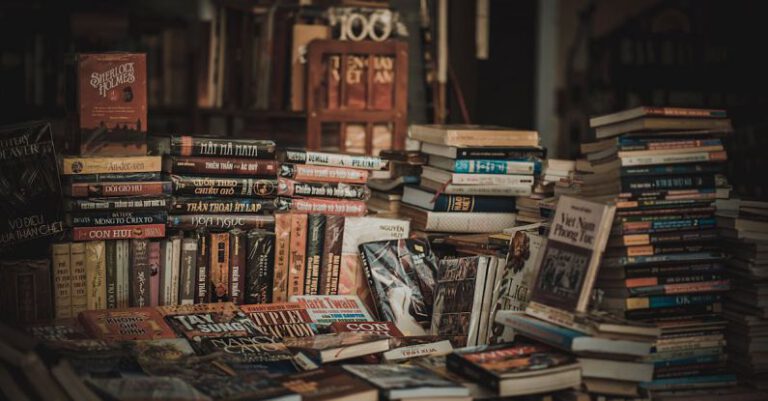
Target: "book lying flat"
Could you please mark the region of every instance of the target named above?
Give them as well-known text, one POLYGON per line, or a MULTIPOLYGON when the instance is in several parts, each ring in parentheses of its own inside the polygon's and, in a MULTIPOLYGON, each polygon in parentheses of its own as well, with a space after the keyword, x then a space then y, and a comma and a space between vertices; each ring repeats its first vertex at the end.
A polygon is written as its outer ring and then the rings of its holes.
POLYGON ((411 125, 409 135, 413 139, 435 144, 451 146, 483 146, 506 147, 539 147, 539 136, 537 131, 519 130, 494 126, 470 125, 411 125))

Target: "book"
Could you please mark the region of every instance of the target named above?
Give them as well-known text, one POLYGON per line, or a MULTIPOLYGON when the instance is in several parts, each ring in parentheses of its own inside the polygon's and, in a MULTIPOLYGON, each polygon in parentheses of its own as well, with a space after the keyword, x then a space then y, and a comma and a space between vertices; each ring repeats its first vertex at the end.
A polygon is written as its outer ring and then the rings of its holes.
POLYGON ((608 379, 635 382, 647 382, 652 380, 654 375, 654 364, 637 362, 612 360, 599 358, 595 358, 579 357, 578 360, 582 370, 583 377, 608 379))
POLYGON ((293 361, 293 356, 286 346, 277 338, 269 336, 257 335, 259 336, 233 336, 211 337, 202 338, 199 348, 203 354, 218 354, 221 359, 238 372, 276 377, 296 372, 297 369, 293 361))
POLYGON ((389 349, 389 338, 373 334, 349 332, 342 332, 340 333, 321 334, 310 337, 292 337, 284 339, 285 345, 294 352, 301 353, 316 362, 321 364, 353 358, 385 351, 389 349))
MULTIPOLYGON (((160 306, 160 293, 161 281, 160 281, 162 261, 161 254, 161 240, 150 240, 148 246, 148 252, 149 274, 150 306, 160 306)), ((118 242, 116 247, 118 250, 118 256, 122 253, 127 253, 127 250, 120 249, 120 243, 118 242)), ((127 272, 128 268, 127 264, 123 266, 119 260, 120 269, 124 268, 127 272)), ((120 305, 118 301, 119 307, 127 307, 127 301, 125 306, 120 305)), ((122 277, 124 273, 120 272, 119 275, 122 277)), ((127 255, 123 256, 127 259, 127 255)), ((118 288, 118 293, 121 291, 118 288)))
POLYGON ((398 240, 380 241, 363 243, 359 247, 364 270, 377 308, 377 314, 382 320, 393 322, 404 335, 413 336, 426 334, 425 328, 430 320, 437 270, 437 259, 430 249, 428 242, 416 239, 400 239, 398 240))
POLYGON ((410 219, 412 228, 416 230, 435 232, 460 233, 478 233, 499 232, 506 228, 514 227, 517 216, 515 213, 497 213, 475 212, 464 213, 444 212, 437 212, 409 206, 403 204, 400 209, 399 216, 410 219))
POLYGON ((556 351, 545 345, 516 342, 482 347, 470 347, 448 355, 446 363, 448 370, 490 387, 499 397, 515 396, 547 392, 579 386, 581 382, 580 366, 572 356, 556 351))
POLYGON ((141 182, 162 181, 162 174, 159 172, 139 172, 137 173, 113 173, 91 174, 70 175, 62 176, 62 182, 67 185, 79 183, 127 182, 141 182))
POLYGON ((241 304, 244 298, 246 274, 247 242, 246 233, 239 229, 234 229, 229 231, 230 235, 230 259, 229 276, 228 280, 230 288, 229 287, 230 300, 237 305, 241 304))
POLYGON ((216 229, 248 229, 271 228, 274 224, 274 216, 270 215, 250 214, 183 214, 179 215, 170 215, 168 219, 168 227, 184 230, 196 229, 202 227, 216 229))
POLYGON ((404 336, 394 323, 390 321, 383 321, 381 322, 335 322, 330 325, 331 332, 351 332, 375 334, 387 337, 400 337, 404 336))
POLYGON ((448 195, 432 192, 418 187, 408 186, 404 186, 401 202, 431 211, 440 212, 465 213, 474 212, 489 212, 512 213, 517 210, 514 198, 502 197, 469 196, 457 195, 448 195))
POLYGON ((389 362, 397 362, 433 356, 444 356, 450 354, 454 349, 450 340, 442 336, 417 336, 393 338, 391 342, 391 350, 382 353, 382 360, 389 362))
POLYGON ((432 155, 429 159, 428 165, 444 170, 455 173, 478 174, 530 175, 539 174, 542 170, 541 161, 537 160, 515 159, 500 160, 488 159, 453 159, 432 155))
POLYGON ((278 211, 289 211, 297 213, 306 214, 338 215, 342 216, 364 216, 367 212, 367 206, 365 201, 357 200, 345 200, 318 198, 292 198, 280 197, 275 199, 275 206, 278 211))
POLYGON ((130 265, 131 269, 129 293, 129 304, 133 307, 146 307, 150 306, 150 281, 151 269, 149 265, 149 242, 145 239, 136 239, 130 241, 130 265))
POLYGON ((698 118, 676 117, 660 117, 645 116, 602 126, 595 127, 596 138, 601 139, 632 132, 643 131, 680 131, 684 133, 687 130, 722 130, 727 132, 732 130, 731 120, 727 118, 698 118))
POLYGON ((196 268, 195 279, 195 291, 194 296, 195 304, 199 304, 207 302, 209 298, 208 285, 208 266, 210 265, 209 252, 210 252, 208 235, 206 229, 196 229, 191 236, 197 240, 196 268))
POLYGON ((133 239, 160 238, 165 236, 166 224, 145 224, 141 225, 127 225, 109 226, 87 227, 72 227, 72 237, 74 241, 87 241, 133 239))
POLYGON ((68 226, 108 226, 131 225, 154 224, 163 224, 167 222, 167 214, 162 211, 122 211, 100 212, 79 212, 67 213, 64 218, 68 226))
POLYGON ((376 388, 362 380, 357 378, 339 367, 325 367, 287 376, 280 380, 284 387, 299 394, 304 401, 329 401, 340 400, 373 401, 379 401, 378 391, 376 388))
POLYGON ((281 163, 278 172, 279 177, 286 178, 301 182, 317 182, 338 183, 365 184, 368 180, 369 172, 364 170, 340 167, 322 166, 299 164, 281 163))
POLYGON ((252 304, 240 305, 240 310, 244 313, 255 323, 259 330, 267 335, 283 338, 288 337, 304 337, 316 335, 317 329, 316 325, 308 313, 306 309, 297 302, 286 302, 282 303, 260 304, 252 304))
POLYGON ((317 197, 358 200, 367 200, 370 196, 370 191, 365 185, 341 183, 305 183, 284 178, 278 178, 277 196, 300 197, 317 197))
POLYGON ((533 187, 534 179, 533 175, 513 174, 515 175, 497 174, 459 173, 455 173, 425 165, 422 170, 422 178, 428 179, 443 184, 470 185, 505 185, 518 187, 529 186, 533 187))
POLYGON ((60 234, 64 231, 63 218, 60 205, 61 195, 61 185, 58 178, 58 168, 50 123, 38 122, 0 127, 0 202, 4 205, 0 209, 0 222, 4 222, 0 231, 0 252, 4 252, 21 243, 60 234))
POLYGON ((306 272, 307 233, 308 225, 308 215, 304 214, 293 214, 291 219, 290 236, 288 280, 287 296, 304 295, 304 288, 306 272))
POLYGON ((221 302, 219 303, 169 306, 164 306, 157 308, 170 327, 178 334, 189 340, 196 349, 203 338, 234 337, 242 337, 263 334, 246 315, 230 302, 221 302))
POLYGON ((48 321, 52 320, 54 316, 54 296, 51 281, 51 263, 49 259, 25 259, 21 260, 0 260, 0 280, 3 284, 3 290, 0 296, 2 303, 0 307, 0 313, 4 320, 17 323, 28 323, 48 321))
POLYGON ((350 168, 369 170, 379 170, 387 167, 387 162, 379 157, 373 156, 321 152, 300 150, 294 150, 288 149, 281 153, 278 159, 283 163, 287 163, 350 168))
POLYGON ((242 158, 214 157, 178 156, 169 156, 164 159, 163 166, 163 171, 169 173, 178 174, 201 175, 226 175, 239 176, 244 175, 258 177, 274 177, 278 170, 278 163, 274 160, 265 160, 242 158))
POLYGON ((460 397, 469 396, 469 389, 459 384, 449 380, 423 367, 411 365, 396 365, 344 365, 344 369, 373 384, 378 388, 385 399, 393 400, 407 398, 425 398, 429 397, 449 399, 453 397, 460 397))
POLYGON ((274 199, 236 198, 211 198, 189 197, 174 197, 170 204, 170 212, 181 214, 249 214, 254 213, 254 214, 272 211, 275 209, 274 199))
POLYGON ((245 274, 244 304, 263 304, 271 302, 273 295, 273 275, 275 259, 275 233, 262 230, 250 230, 247 234, 247 248, 245 274))
POLYGON ((585 312, 587 307, 601 257, 608 238, 615 210, 614 206, 601 204, 567 196, 561 196, 549 232, 548 240, 542 254, 540 268, 531 290, 531 301, 559 308, 571 312, 585 312))
POLYGON ((331 215, 326 217, 326 223, 323 241, 323 246, 321 255, 320 274, 320 283, 318 291, 318 295, 334 295, 338 294, 339 282, 339 278, 341 266, 342 236, 343 236, 345 218, 342 216, 335 216, 331 215))
POLYGON ((162 156, 142 156, 100 157, 95 157, 63 156, 61 159, 61 175, 67 175, 94 174, 117 173, 126 173, 157 172, 161 171, 162 163, 162 156))
POLYGON ((72 287, 70 251, 70 243, 57 243, 52 245, 53 292, 54 296, 54 316, 58 319, 69 318, 73 317, 72 310, 72 287))
POLYGON ((187 362, 196 355, 194 350, 186 339, 180 338, 173 338, 171 339, 137 340, 130 342, 131 353, 135 358, 142 370, 147 374, 153 376, 168 376, 177 366, 187 368, 187 362))
POLYGON ((142 182, 103 182, 95 183, 91 182, 73 183, 63 187, 63 194, 67 196, 79 198, 88 197, 105 197, 128 196, 156 195, 171 194, 171 182, 165 181, 144 181, 142 182))
POLYGON ((173 187, 173 191, 174 195, 193 196, 232 197, 255 197, 260 198, 272 196, 276 194, 277 186, 277 181, 273 179, 260 178, 194 176, 171 174, 170 177, 173 187))
POLYGON ((304 295, 299 295, 290 297, 290 302, 297 302, 306 309, 312 320, 320 326, 328 326, 334 322, 370 322, 374 320, 360 298, 354 295, 320 295, 316 296, 304 295))
POLYGON ((230 271, 230 236, 228 232, 222 233, 210 233, 208 239, 210 250, 209 278, 208 291, 210 302, 226 302, 230 301, 230 287, 229 283, 230 271))
POLYGON ((156 309, 151 307, 131 308, 107 310, 89 310, 80 313, 79 320, 88 333, 95 338, 108 341, 143 340, 152 339, 175 338, 176 334, 166 323, 156 309))
POLYGON ((320 265, 322 256, 324 236, 325 232, 326 216, 318 214, 308 214, 307 231, 306 264, 306 272, 304 280, 304 285, 303 294, 310 295, 318 295, 320 282, 320 265))
POLYGON ((641 117, 649 116, 668 117, 703 118, 724 118, 728 115, 725 110, 717 109, 682 108, 672 107, 657 107, 642 106, 634 108, 590 118, 589 123, 592 128, 616 123, 641 117))
POLYGON ((468 125, 417 125, 410 126, 409 137, 423 142, 447 146, 463 147, 481 146, 500 147, 539 147, 539 134, 535 131, 517 130, 494 126, 468 125))
POLYGON ((197 270, 196 261, 197 263, 198 242, 196 238, 185 238, 181 240, 181 257, 179 282, 179 304, 194 304, 195 286, 195 277, 197 270))
POLYGON ((164 210, 170 204, 168 196, 139 196, 138 197, 102 198, 74 199, 65 199, 64 204, 66 211, 123 211, 128 210, 132 211, 137 210, 164 210))
POLYGON ((85 263, 86 285, 87 307, 89 310, 106 308, 106 280, 105 241, 88 241, 85 246, 85 263))
POLYGON ((72 317, 77 316, 78 313, 87 309, 87 292, 86 288, 87 284, 85 261, 85 243, 81 243, 74 242, 70 244, 71 283, 72 299, 72 317))
POLYGON ((102 53, 100 54, 78 54, 77 59, 77 104, 78 110, 79 152, 84 155, 95 154, 124 155, 145 155, 147 151, 146 138, 148 124, 147 115, 147 79, 146 54, 136 53, 102 53))
POLYGON ((293 213, 276 213, 275 216, 276 225, 275 230, 275 250, 272 293, 272 302, 285 302, 288 298, 290 259, 290 239, 293 213))
POLYGON ((518 186, 502 184, 486 185, 480 185, 443 183, 422 177, 418 183, 419 186, 425 189, 446 195, 463 195, 468 196, 473 195, 478 196, 501 197, 519 197, 530 196, 532 192, 532 186, 528 184, 522 184, 518 186))
POLYGON ((180 156, 197 156, 228 157, 234 157, 258 159, 274 159, 276 146, 274 141, 268 140, 240 139, 203 137, 183 136, 172 136, 170 139, 170 154, 180 156))
POLYGON ((433 155, 450 159, 482 159, 491 160, 540 159, 546 158, 546 149, 541 147, 500 147, 492 146, 470 147, 464 146, 460 147, 443 145, 425 142, 421 144, 421 152, 429 155, 433 155))

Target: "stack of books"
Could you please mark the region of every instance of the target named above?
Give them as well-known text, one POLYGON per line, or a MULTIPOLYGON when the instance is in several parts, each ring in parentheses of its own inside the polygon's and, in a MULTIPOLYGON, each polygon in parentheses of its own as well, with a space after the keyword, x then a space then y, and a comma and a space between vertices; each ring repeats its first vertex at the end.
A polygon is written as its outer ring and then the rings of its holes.
POLYGON ((723 356, 724 322, 721 316, 723 295, 731 286, 724 272, 724 255, 717 237, 714 202, 718 196, 727 196, 719 187, 723 162, 726 158, 721 137, 731 131, 731 123, 722 110, 641 107, 591 119, 598 141, 581 145, 592 173, 576 176, 581 183, 581 195, 594 199, 615 201, 616 216, 596 284, 599 289, 600 307, 620 314, 629 319, 660 323, 663 327, 662 335, 656 344, 653 359, 656 367, 654 380, 643 385, 648 389, 663 390, 731 384, 735 377, 729 374, 723 356))
POLYGON ((429 156, 428 164, 422 168, 420 184, 406 186, 403 193, 400 215, 411 219, 414 229, 430 232, 473 233, 498 232, 505 228, 514 226, 516 214, 515 198, 531 196, 535 175, 540 173, 545 150, 539 146, 539 137, 537 131, 523 131, 493 127, 453 125, 413 125, 409 133, 411 138, 422 142, 421 152, 429 156))
POLYGON ((371 197, 368 201, 368 209, 380 216, 396 216, 399 211, 404 185, 416 185, 420 182, 421 168, 426 162, 426 157, 418 151, 382 151, 380 155, 383 159, 388 161, 388 169, 372 172, 367 183, 371 191, 371 197))
POLYGON ((726 262, 733 285, 733 290, 729 292, 725 304, 724 316, 729 320, 727 339, 732 364, 743 382, 765 389, 768 376, 768 203, 759 201, 732 199, 717 202, 717 219, 719 231, 730 257, 726 262))
POLYGON ((556 188, 563 182, 570 182, 573 176, 575 169, 575 162, 570 160, 554 159, 545 159, 543 163, 541 174, 536 176, 535 184, 532 190, 532 194, 527 197, 518 197, 516 202, 517 210, 517 221, 520 223, 534 223, 545 222, 551 219, 553 213, 557 203, 557 196, 561 194, 556 192, 556 188))

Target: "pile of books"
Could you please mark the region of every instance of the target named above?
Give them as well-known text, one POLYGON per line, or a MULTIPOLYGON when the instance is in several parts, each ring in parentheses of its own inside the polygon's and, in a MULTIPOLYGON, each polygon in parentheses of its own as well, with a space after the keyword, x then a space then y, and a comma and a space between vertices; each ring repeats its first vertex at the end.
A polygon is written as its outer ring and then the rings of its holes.
POLYGON ((451 125, 415 125, 410 128, 409 135, 411 139, 421 141, 421 151, 429 157, 427 165, 423 167, 419 186, 409 185, 404 188, 400 215, 411 219, 415 230, 430 232, 471 233, 499 232, 505 228, 514 226, 516 214, 515 197, 531 196, 535 175, 540 173, 545 150, 539 147, 539 137, 537 131, 523 131, 492 127, 451 125))
POLYGON ((581 182, 581 196, 616 202, 616 216, 596 284, 600 291, 600 307, 634 320, 657 322, 663 329, 650 358, 655 364, 654 380, 642 385, 650 390, 670 390, 693 387, 730 385, 736 380, 727 368, 723 350, 725 322, 721 316, 723 295, 731 286, 724 272, 724 255, 717 235, 714 202, 718 196, 728 196, 720 189, 722 165, 726 157, 721 137, 731 131, 731 123, 722 110, 641 107, 591 119, 598 141, 581 145, 589 165, 576 179, 581 182))
MULTIPOLYGON (((382 151, 379 156, 388 161, 388 169, 372 172, 369 178, 368 185, 371 190, 371 197, 368 201, 368 210, 380 216, 396 216, 399 210, 403 193, 403 186, 408 185, 416 185, 420 182, 421 168, 426 162, 426 156, 417 151, 382 151)), ((416 149, 420 148, 418 141, 409 141, 416 144, 416 149)))
POLYGON ((768 289, 768 203, 759 201, 732 199, 717 201, 717 216, 718 228, 730 258, 726 262, 733 285, 733 290, 727 294, 724 315, 729 321, 727 336, 727 347, 734 367, 742 382, 765 389, 768 377, 768 301, 768 289))
POLYGON ((551 219, 553 213, 557 203, 557 197, 563 193, 557 193, 557 188, 562 186, 561 182, 570 183, 575 171, 575 162, 571 160, 553 159, 547 159, 543 161, 542 173, 535 176, 535 183, 533 187, 531 195, 527 197, 518 197, 516 202, 518 223, 534 223, 545 222, 551 219))

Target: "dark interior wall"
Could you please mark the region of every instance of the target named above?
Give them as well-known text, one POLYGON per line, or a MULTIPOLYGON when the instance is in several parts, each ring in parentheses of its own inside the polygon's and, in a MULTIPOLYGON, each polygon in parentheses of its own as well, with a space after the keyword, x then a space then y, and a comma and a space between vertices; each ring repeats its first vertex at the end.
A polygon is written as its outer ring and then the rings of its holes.
MULTIPOLYGON (((472 123, 500 125, 527 129, 534 128, 535 45, 537 7, 535 0, 521 0, 517 1, 491 0, 489 22, 489 59, 479 61, 475 56, 475 1, 454 0, 449 2, 450 63, 463 93, 472 123)), ((449 87, 450 97, 448 122, 463 122, 455 91, 449 87)))

